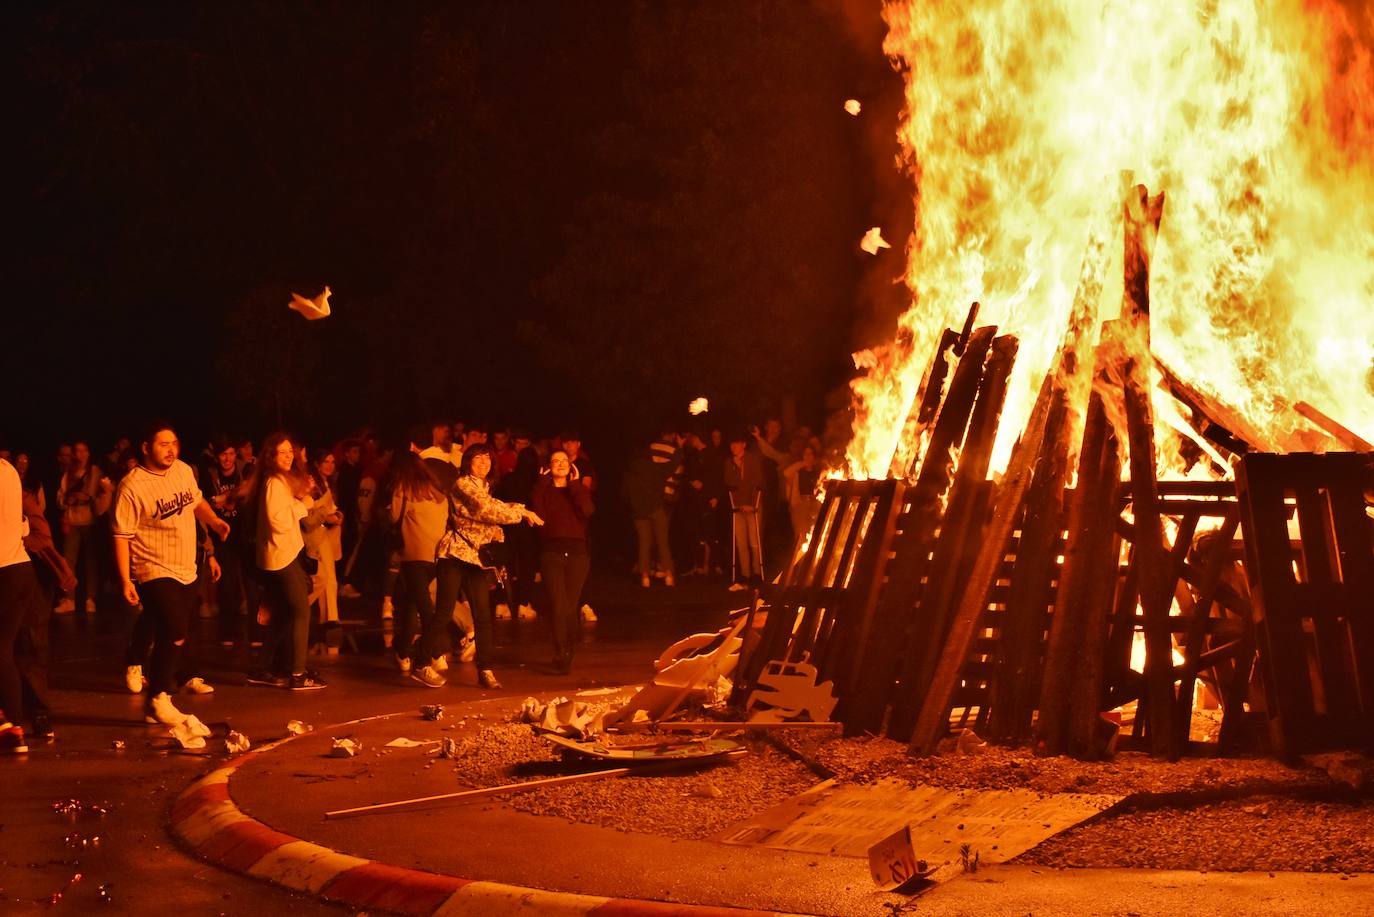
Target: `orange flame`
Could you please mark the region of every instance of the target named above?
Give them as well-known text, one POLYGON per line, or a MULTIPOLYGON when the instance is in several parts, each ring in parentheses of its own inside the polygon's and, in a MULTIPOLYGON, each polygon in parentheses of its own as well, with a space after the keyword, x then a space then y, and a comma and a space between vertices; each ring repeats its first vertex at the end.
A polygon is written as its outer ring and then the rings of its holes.
MULTIPOLYGON (((1295 448, 1312 429, 1290 406, 1307 400, 1366 438, 1374 437, 1374 73, 1371 59, 1374 7, 1354 12, 1336 0, 1037 0, 910 0, 888 4, 886 51, 907 74, 907 106, 899 133, 916 186, 917 214, 905 275, 913 303, 900 319, 897 342, 855 356, 864 374, 854 382, 856 417, 846 472, 855 477, 885 476, 915 449, 907 419, 941 331, 959 326, 971 301, 982 303, 980 319, 1022 339, 993 461, 1002 468, 1063 337, 1090 238, 1106 246, 1100 288, 1100 318, 1116 316, 1122 296, 1120 228, 1103 225, 1125 170, 1167 199, 1151 266, 1152 348, 1188 383, 1236 411, 1275 448, 1295 448)), ((1168 406, 1156 412, 1173 426, 1168 406)))

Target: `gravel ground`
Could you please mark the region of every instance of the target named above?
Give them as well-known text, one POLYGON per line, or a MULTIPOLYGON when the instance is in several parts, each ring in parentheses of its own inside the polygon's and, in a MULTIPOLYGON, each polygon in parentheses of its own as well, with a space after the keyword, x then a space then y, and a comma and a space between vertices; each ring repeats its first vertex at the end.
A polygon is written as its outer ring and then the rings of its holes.
MULTIPOLYGON (((537 789, 504 798, 505 803, 527 812, 605 826, 619 830, 688 839, 707 838, 750 815, 777 804, 813 786, 819 778, 807 767, 760 739, 745 739, 747 755, 711 766, 662 776, 626 776, 537 789)), ((453 759, 460 781, 476 787, 536 779, 554 774, 551 763, 560 760, 550 744, 536 737, 527 724, 500 724, 482 728, 477 735, 458 743, 453 759)))
MULTIPOLYGON (((528 812, 636 832, 686 839, 703 839, 812 787, 823 774, 843 782, 867 783, 889 777, 948 788, 1027 789, 1044 793, 1083 792, 1133 796, 1114 811, 1054 837, 1020 856, 1013 862, 1058 867, 1121 867, 1229 871, 1374 872, 1374 759, 1349 753, 1314 757, 1295 767, 1271 758, 1189 758, 1171 763, 1128 751, 1107 762, 1083 762, 1067 757, 1037 757, 1028 750, 988 746, 976 753, 960 754, 951 741, 943 754, 927 758, 909 757, 903 744, 880 738, 846 738, 814 730, 779 730, 745 739, 749 754, 705 769, 660 776, 628 776, 539 789, 507 797, 505 803, 528 812)), ((471 786, 488 786, 569 772, 555 751, 521 722, 487 725, 457 745, 453 763, 460 781, 471 786)))

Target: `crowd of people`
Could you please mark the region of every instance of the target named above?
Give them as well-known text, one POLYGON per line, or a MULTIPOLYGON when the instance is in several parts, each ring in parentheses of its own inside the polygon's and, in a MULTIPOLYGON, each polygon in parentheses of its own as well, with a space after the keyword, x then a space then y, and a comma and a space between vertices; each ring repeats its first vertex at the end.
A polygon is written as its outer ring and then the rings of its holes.
MULTIPOLYGON (((494 619, 549 616, 555 672, 570 672, 581 626, 597 618, 582 596, 591 565, 589 524, 596 509, 599 478, 576 430, 537 440, 521 431, 437 422, 413 429, 405 442, 386 444, 365 433, 315 450, 287 432, 272 433, 255 449, 252 439, 216 436, 188 463, 173 423, 156 421, 136 441, 120 438, 102 460, 81 440, 58 448, 53 475, 43 478, 27 454, 0 449, 0 751, 27 750, 24 726, 5 718, 28 719, 31 735, 54 736, 46 688, 49 616, 94 612, 105 588, 137 610, 124 661, 127 690, 145 694, 148 722, 176 725, 188 720, 172 700, 179 692, 210 693, 214 690, 197 664, 189 642, 195 617, 216 617, 222 646, 239 651, 249 683, 306 692, 327 687, 310 654, 336 655, 343 640, 338 598, 373 597, 398 672, 429 688, 443 687, 450 662, 474 663, 480 686, 499 689, 492 656, 494 619)), ((634 521, 639 585, 674 586, 682 574, 727 574, 735 591, 763 582, 766 557, 782 557, 806 536, 815 517, 821 472, 819 441, 803 428, 785 442, 777 420, 737 435, 669 428, 628 458, 619 491, 634 521)))

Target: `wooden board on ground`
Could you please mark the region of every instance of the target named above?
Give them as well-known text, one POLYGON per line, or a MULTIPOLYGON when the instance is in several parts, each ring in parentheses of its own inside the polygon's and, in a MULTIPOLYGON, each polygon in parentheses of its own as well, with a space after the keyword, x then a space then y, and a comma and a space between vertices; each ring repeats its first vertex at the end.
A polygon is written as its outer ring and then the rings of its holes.
POLYGON ((743 752, 744 746, 739 741, 719 738, 699 739, 663 738, 649 746, 617 747, 594 740, 580 741, 541 731, 540 736, 562 752, 590 759, 609 761, 630 765, 656 763, 668 761, 696 761, 743 752))
POLYGON ((1122 795, 1043 794, 1027 790, 958 790, 911 784, 891 778, 867 785, 841 785, 828 780, 800 796, 759 813, 717 835, 713 841, 821 854, 867 858, 872 845, 909 824, 915 855, 935 869, 934 880, 949 878, 961 871, 960 848, 966 842, 985 865, 1004 862, 1060 832, 1119 803, 1122 795))

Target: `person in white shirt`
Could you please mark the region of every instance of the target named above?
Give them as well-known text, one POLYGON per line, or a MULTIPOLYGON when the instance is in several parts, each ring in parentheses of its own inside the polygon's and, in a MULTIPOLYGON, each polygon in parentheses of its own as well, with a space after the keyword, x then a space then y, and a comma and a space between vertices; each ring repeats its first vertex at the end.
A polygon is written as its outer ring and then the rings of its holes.
POLYGON ((250 674, 248 682, 301 690, 324 688, 326 683, 315 672, 305 670, 308 647, 310 578, 301 556, 306 552, 300 524, 314 504, 309 494, 310 480, 304 468, 296 466, 296 447, 288 435, 280 432, 268 436, 260 450, 247 499, 248 516, 255 517, 255 560, 264 580, 265 596, 271 615, 270 636, 263 647, 267 668, 250 674))
POLYGON ((15 660, 15 646, 22 628, 34 610, 34 604, 41 599, 32 563, 23 546, 23 539, 28 533, 28 525, 22 510, 22 493, 19 475, 7 459, 0 458, 0 753, 20 754, 28 751, 23 728, 6 719, 6 714, 19 715, 23 708, 22 678, 15 660))
POLYGON ((202 494, 190 467, 179 460, 179 440, 168 422, 151 423, 141 442, 142 463, 123 477, 114 503, 113 524, 115 563, 125 601, 134 606, 141 602, 153 628, 154 642, 148 676, 147 719, 174 726, 187 718, 173 704, 169 695, 177 690, 176 673, 180 654, 188 635, 189 622, 198 608, 196 520, 224 539, 230 526, 216 515, 202 494))

